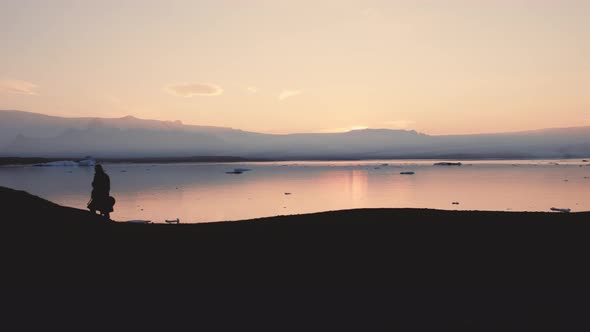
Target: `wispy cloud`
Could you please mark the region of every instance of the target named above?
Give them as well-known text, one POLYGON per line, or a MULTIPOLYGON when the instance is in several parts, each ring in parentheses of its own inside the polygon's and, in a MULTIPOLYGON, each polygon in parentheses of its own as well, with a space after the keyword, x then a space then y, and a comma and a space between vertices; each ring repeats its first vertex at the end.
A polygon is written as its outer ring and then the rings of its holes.
POLYGON ((10 79, 2 79, 0 82, 0 93, 24 94, 27 95, 36 95, 37 93, 36 91, 37 85, 27 81, 10 79))
POLYGON ((196 96, 217 96, 223 94, 223 89, 219 86, 214 84, 208 83, 185 83, 183 84, 179 84, 167 86, 165 89, 170 94, 180 97, 187 97, 185 98, 196 96))
POLYGON ((387 121, 383 123, 386 124, 388 128, 395 129, 408 129, 410 126, 411 125, 415 123, 415 121, 409 120, 395 120, 391 121, 387 121))
POLYGON ((302 91, 298 90, 284 90, 279 94, 278 99, 281 101, 291 97, 296 96, 302 93, 302 91))
POLYGON ((246 87, 246 91, 249 93, 254 94, 258 92, 258 88, 253 86, 248 86, 250 87, 246 87))

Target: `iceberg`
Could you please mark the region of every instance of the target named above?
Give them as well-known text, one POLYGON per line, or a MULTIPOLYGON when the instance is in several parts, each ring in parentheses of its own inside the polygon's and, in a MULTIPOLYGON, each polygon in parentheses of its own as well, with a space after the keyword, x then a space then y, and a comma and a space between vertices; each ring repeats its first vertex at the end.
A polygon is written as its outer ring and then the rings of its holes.
POLYGON ((64 167, 87 166, 95 166, 96 164, 96 160, 89 156, 88 156, 83 159, 78 161, 68 160, 55 161, 51 162, 35 164, 32 166, 47 167, 64 167))
POLYGON ((148 224, 152 222, 148 220, 129 220, 125 222, 128 222, 126 223, 142 224, 148 224))
POLYGON ((460 162, 455 162, 457 163, 449 162, 437 162, 439 163, 435 163, 434 166, 460 166, 463 164, 460 162))
POLYGON ((94 166, 96 165, 96 161, 94 158, 87 156, 82 160, 78 161, 78 165, 81 166, 94 166))
POLYGON ((66 160, 62 161, 58 161, 43 163, 38 164, 34 164, 33 166, 44 167, 70 167, 79 166, 79 164, 77 162, 69 160, 66 160))

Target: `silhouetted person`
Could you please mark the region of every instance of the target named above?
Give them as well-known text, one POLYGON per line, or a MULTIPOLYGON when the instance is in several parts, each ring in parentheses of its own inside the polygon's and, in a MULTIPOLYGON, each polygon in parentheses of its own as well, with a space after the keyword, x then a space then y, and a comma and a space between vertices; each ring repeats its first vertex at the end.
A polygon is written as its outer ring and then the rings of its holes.
POLYGON ((91 195, 91 200, 88 205, 88 209, 93 213, 99 211, 101 215, 105 216, 106 218, 110 219, 110 214, 113 210, 114 202, 114 198, 110 196, 110 180, 109 176, 105 172, 101 165, 96 165, 94 178, 92 184, 93 189, 91 195))

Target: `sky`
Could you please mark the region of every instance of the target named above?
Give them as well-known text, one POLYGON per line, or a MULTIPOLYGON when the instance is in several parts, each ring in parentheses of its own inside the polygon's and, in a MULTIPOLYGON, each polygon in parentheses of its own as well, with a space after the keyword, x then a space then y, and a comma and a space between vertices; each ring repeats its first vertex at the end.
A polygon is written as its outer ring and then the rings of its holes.
POLYGON ((364 1, 344 0, 172 0, 160 1, 138 0, 37 0, 0 0, 0 109, 22 110, 60 116, 122 117, 127 115, 158 120, 180 120, 187 124, 222 126, 267 133, 336 132, 365 128, 413 129, 427 134, 465 134, 590 125, 590 0, 368 0, 364 1))

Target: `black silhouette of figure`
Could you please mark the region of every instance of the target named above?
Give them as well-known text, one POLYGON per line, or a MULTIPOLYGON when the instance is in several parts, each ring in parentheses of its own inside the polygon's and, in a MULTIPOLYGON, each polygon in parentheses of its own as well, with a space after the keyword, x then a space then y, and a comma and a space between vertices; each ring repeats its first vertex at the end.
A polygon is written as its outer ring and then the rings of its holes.
POLYGON ((106 218, 110 219, 110 214, 113 210, 114 203, 114 198, 110 196, 110 178, 105 172, 101 165, 96 165, 94 178, 92 184, 93 189, 91 195, 91 199, 88 204, 88 208, 92 213, 96 213, 96 211, 99 211, 101 215, 106 217, 106 218))

